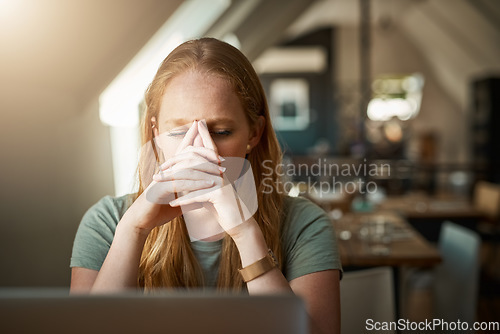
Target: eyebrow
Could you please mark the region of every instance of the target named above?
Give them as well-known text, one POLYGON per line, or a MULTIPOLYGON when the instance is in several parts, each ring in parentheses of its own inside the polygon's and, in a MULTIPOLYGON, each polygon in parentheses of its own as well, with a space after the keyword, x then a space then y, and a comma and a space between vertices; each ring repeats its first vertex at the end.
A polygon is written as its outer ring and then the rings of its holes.
MULTIPOLYGON (((183 119, 170 119, 165 121, 165 124, 169 125, 178 126, 190 126, 194 122, 189 120, 183 119)), ((229 118, 222 117, 220 118, 214 118, 207 120, 206 119, 208 127, 209 126, 220 123, 226 123, 235 124, 234 120, 229 118)))

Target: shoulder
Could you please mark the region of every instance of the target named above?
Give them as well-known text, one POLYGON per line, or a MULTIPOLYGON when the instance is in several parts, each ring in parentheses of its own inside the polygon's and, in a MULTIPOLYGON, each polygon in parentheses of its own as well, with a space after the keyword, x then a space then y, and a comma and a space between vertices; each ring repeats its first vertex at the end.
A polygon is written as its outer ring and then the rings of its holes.
POLYGON ((284 197, 282 229, 281 236, 284 247, 289 249, 297 245, 298 242, 304 242, 319 241, 320 238, 325 241, 330 240, 335 242, 335 237, 332 223, 325 211, 305 197, 284 197))
POLYGON ((299 197, 284 196, 284 207, 291 212, 297 212, 305 210, 309 213, 313 213, 321 214, 319 213, 325 214, 324 210, 307 198, 298 196, 299 197))
POLYGON ((107 196, 102 198, 92 206, 88 210, 85 215, 95 216, 102 217, 116 217, 120 219, 128 208, 132 203, 133 199, 133 194, 129 194, 117 197, 107 196))
POLYGON ((80 224, 80 230, 86 227, 90 227, 93 230, 107 230, 114 233, 116 226, 128 208, 132 203, 134 196, 131 194, 118 197, 106 196, 102 198, 96 203, 88 209, 84 215, 80 224))
POLYGON ((132 194, 118 197, 105 196, 87 210, 81 221, 75 236, 70 265, 72 267, 81 267, 99 271, 108 251, 113 240, 116 227, 121 218, 132 202, 135 197, 132 194))
POLYGON ((90 211, 95 210, 99 211, 100 210, 107 210, 112 212, 118 215, 122 215, 132 203, 134 194, 129 194, 117 197, 111 196, 105 196, 93 205, 89 210, 90 211))
POLYGON ((314 223, 319 224, 325 224, 329 226, 332 224, 325 211, 305 197, 296 197, 284 196, 284 223, 283 227, 285 232, 291 229, 299 229, 304 228, 314 223))
POLYGON ((284 197, 284 212, 281 237, 282 247, 284 256, 283 271, 288 281, 310 273, 331 269, 340 269, 341 267, 333 224, 324 210, 306 198, 300 197, 284 197))

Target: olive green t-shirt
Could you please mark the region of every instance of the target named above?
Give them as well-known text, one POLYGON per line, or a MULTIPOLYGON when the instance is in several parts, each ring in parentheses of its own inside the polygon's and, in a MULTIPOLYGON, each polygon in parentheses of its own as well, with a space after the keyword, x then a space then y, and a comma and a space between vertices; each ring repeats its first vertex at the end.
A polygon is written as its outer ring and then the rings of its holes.
MULTIPOLYGON (((284 219, 281 238, 283 253, 283 273, 288 281, 307 274, 330 269, 341 269, 338 250, 335 235, 331 221, 323 210, 305 198, 286 196, 284 204, 284 219)), ((70 265, 72 267, 81 267, 99 271, 106 257, 114 236, 116 226, 131 203, 132 196, 127 195, 120 197, 113 197, 107 196, 103 198, 88 210, 82 219, 75 237, 70 265)), ((207 287, 215 287, 217 278, 222 240, 212 242, 194 241, 191 244, 193 251, 203 270, 207 287)))

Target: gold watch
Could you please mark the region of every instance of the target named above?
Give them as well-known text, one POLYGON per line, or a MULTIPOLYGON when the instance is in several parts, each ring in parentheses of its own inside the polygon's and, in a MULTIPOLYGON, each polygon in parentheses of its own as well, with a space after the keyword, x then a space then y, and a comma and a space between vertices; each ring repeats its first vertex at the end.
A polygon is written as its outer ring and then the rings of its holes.
POLYGON ((239 269, 239 271, 244 281, 244 282, 248 282, 266 273, 276 267, 278 267, 278 262, 274 254, 270 248, 267 255, 263 258, 242 269, 239 269))

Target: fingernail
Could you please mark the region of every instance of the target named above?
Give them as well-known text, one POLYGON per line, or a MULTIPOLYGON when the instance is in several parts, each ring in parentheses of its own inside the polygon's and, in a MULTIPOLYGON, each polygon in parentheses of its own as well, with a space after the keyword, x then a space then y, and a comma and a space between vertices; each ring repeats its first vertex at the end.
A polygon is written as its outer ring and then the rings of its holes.
POLYGON ((225 167, 223 167, 219 166, 219 169, 221 172, 225 172, 227 168, 225 167))
POLYGON ((172 206, 176 206, 178 202, 175 200, 172 201, 168 203, 170 204, 168 205, 172 206))
POLYGON ((157 181, 160 180, 161 180, 161 175, 159 174, 154 174, 153 176, 153 180, 157 181))
POLYGON ((220 161, 225 161, 225 159, 221 156, 219 155, 218 157, 220 161))

